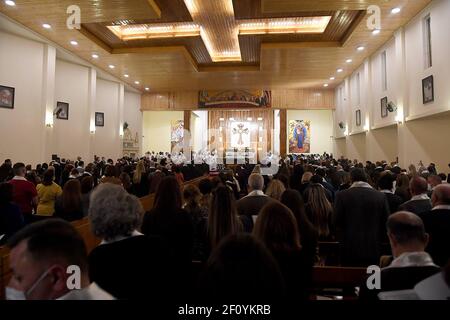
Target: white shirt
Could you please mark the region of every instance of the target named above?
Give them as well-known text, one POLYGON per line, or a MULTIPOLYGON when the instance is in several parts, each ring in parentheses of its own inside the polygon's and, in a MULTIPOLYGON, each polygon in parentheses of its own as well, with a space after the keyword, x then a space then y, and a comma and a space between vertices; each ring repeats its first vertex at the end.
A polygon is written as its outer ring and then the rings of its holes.
POLYGON ((433 262, 432 257, 426 252, 405 252, 398 257, 394 259, 390 265, 386 268, 415 267, 436 266, 433 262))
POLYGON ((434 207, 433 206, 432 211, 435 210, 450 210, 450 205, 438 205, 434 207))
POLYGON ((352 184, 350 188, 360 187, 364 188, 368 188, 373 189, 371 185, 366 182, 361 181, 357 181, 352 184))
POLYGON ((250 192, 246 197, 257 196, 268 196, 266 195, 265 195, 263 191, 259 190, 254 190, 250 192))
POLYGON ((135 229, 131 234, 131 236, 120 236, 113 238, 115 239, 105 240, 101 240, 103 241, 99 244, 101 245, 113 243, 119 241, 132 237, 144 235, 135 229))
POLYGON ((430 199, 426 193, 423 193, 423 194, 412 196, 411 200, 409 201, 418 200, 430 200, 430 199))
POLYGON ((87 287, 79 290, 71 290, 66 294, 56 300, 115 300, 115 298, 107 292, 102 289, 94 282, 87 287))
POLYGON ((25 177, 18 176, 14 176, 12 180, 16 180, 27 181, 25 177))
POLYGON ((393 192, 392 191, 387 189, 382 189, 384 190, 380 190, 380 192, 385 193, 393 194, 393 192))

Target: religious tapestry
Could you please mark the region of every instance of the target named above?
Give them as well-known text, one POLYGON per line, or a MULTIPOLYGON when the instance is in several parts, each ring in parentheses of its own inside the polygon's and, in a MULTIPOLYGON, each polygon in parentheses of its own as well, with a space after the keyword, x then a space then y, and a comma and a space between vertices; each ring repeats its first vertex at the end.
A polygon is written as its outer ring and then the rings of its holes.
POLYGON ((290 120, 289 123, 288 131, 289 149, 289 153, 293 154, 302 153, 310 153, 310 147, 311 135, 310 128, 311 130, 311 125, 310 121, 300 120, 290 120))
POLYGON ((257 90, 250 91, 240 90, 229 90, 225 91, 199 91, 199 108, 229 108, 231 109, 236 108, 271 108, 271 91, 257 90))
POLYGON ((173 149, 175 145, 176 145, 183 142, 184 134, 184 120, 174 120, 172 121, 171 122, 171 149, 173 149))

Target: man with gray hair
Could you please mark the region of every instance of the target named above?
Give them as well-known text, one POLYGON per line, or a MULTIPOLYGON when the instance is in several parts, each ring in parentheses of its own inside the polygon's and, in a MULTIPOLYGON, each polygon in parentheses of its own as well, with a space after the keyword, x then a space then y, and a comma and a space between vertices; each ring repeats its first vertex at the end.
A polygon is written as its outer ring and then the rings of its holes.
POLYGON ((166 247, 160 237, 152 236, 146 236, 139 232, 144 211, 138 199, 124 190, 122 186, 109 183, 105 183, 98 186, 93 192, 90 199, 89 218, 93 233, 102 240, 101 244, 92 251, 89 256, 89 276, 93 281, 119 299, 136 299, 149 298, 153 294, 157 294, 158 298, 167 297, 165 293, 170 289, 171 278, 169 272, 171 265, 166 247))
MULTIPOLYGON (((237 206, 238 214, 246 216, 253 221, 259 213, 262 207, 263 207, 269 202, 273 200, 264 194, 263 190, 264 186, 264 179, 262 175, 256 173, 252 173, 248 179, 248 195, 237 201, 237 206)), ((253 224, 251 222, 251 227, 253 224)))
POLYGON ((388 236, 394 259, 390 265, 381 271, 380 280, 380 288, 369 290, 367 286, 362 285, 360 297, 363 299, 375 299, 380 292, 389 291, 411 290, 419 282, 439 272, 440 268, 434 264, 430 255, 425 252, 429 237, 425 230, 425 228, 421 218, 410 212, 402 211, 393 214, 389 217, 386 225, 388 236))
POLYGON ((412 195, 412 199, 399 206, 399 210, 402 210, 414 213, 419 215, 432 209, 430 199, 427 193, 428 189, 428 184, 426 179, 420 176, 416 176, 411 179, 409 187, 412 195))
POLYGON ((425 213, 421 216, 424 222, 426 230, 430 235, 430 243, 427 248, 428 251, 438 265, 445 266, 450 258, 450 184, 441 184, 436 186, 433 192, 431 200, 433 207, 431 211, 425 213))

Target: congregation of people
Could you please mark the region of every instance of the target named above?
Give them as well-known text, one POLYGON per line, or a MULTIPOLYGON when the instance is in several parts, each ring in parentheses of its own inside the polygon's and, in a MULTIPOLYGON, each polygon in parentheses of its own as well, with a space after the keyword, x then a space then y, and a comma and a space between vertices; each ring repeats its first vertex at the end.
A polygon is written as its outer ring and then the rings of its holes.
POLYGON ((5 162, 0 168, 0 243, 11 248, 11 266, 13 277, 6 292, 7 298, 48 299, 146 299, 152 297, 177 299, 196 298, 211 302, 231 296, 236 299, 277 299, 308 300, 313 296, 312 275, 314 266, 335 263, 341 266, 362 267, 377 265, 381 267, 381 289, 369 290, 361 283, 360 299, 377 299, 380 292, 412 289, 419 283, 439 274, 444 285, 450 287, 450 175, 439 172, 434 164, 411 166, 407 169, 383 161, 362 163, 325 154, 298 157, 288 156, 281 160, 277 175, 262 175, 262 165, 232 165, 210 175, 207 163, 198 166, 183 163, 181 155, 173 162, 170 155, 152 152, 140 159, 123 158, 115 162, 95 157, 93 162, 86 165, 80 157, 76 162, 57 159, 48 164, 39 165, 34 169, 22 163, 5 162), (88 254, 81 236, 70 223, 88 216, 93 234, 101 240, 100 244, 88 254), (81 266, 82 290, 70 291, 64 284, 68 276, 64 269, 71 265, 81 266), (338 261, 331 261, 320 250, 320 242, 339 242, 338 261), (138 198, 154 193, 154 206, 146 213, 138 198), (184 183, 202 176, 196 184, 184 183))

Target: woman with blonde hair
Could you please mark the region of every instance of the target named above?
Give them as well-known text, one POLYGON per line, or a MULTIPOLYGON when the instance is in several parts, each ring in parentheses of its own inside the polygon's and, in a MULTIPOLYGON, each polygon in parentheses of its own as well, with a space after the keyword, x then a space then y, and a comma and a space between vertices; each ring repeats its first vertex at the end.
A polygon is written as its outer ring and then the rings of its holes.
POLYGON ((285 190, 286 190, 284 185, 281 181, 277 179, 273 179, 269 184, 266 190, 266 195, 276 200, 280 201, 282 195, 285 190))
POLYGON ((325 190, 323 186, 319 184, 311 184, 305 192, 306 206, 306 212, 309 220, 314 226, 318 232, 319 237, 319 241, 327 241, 332 240, 333 236, 331 230, 332 222, 333 208, 331 204, 327 198, 325 190))
POLYGON ((148 179, 145 168, 144 162, 145 161, 141 160, 137 163, 133 176, 132 181, 133 186, 132 187, 132 193, 138 197, 138 198, 143 197, 149 194, 149 186, 148 179))

